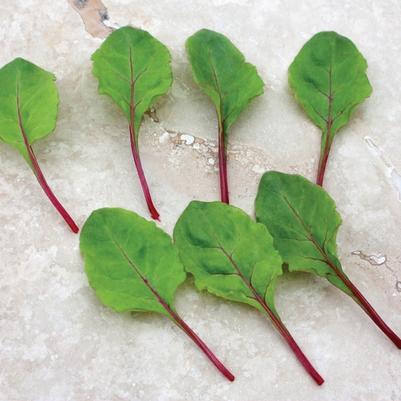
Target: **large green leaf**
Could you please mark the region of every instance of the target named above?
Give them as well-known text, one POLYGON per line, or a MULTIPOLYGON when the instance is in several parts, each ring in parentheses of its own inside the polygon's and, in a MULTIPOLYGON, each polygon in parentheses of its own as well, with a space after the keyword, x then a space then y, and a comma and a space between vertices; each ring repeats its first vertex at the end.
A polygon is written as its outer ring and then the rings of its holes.
POLYGON ((32 168, 32 161, 27 150, 27 146, 48 135, 55 129, 57 116, 59 98, 54 75, 26 60, 21 58, 17 58, 0 69, 0 139, 18 150, 32 168))
POLYGON ((119 312, 134 311, 150 311, 160 313, 170 317, 170 313, 160 301, 162 299, 173 310, 174 295, 178 286, 185 281, 186 275, 170 237, 153 223, 148 221, 136 214, 122 209, 106 209, 98 209, 92 213, 83 227, 80 239, 80 248, 85 260, 85 270, 91 285, 102 302, 107 306, 119 312))
POLYGON ((97 51, 92 55, 93 65, 93 73, 99 81, 99 92, 111 97, 124 113, 130 123, 134 128, 135 134, 138 135, 141 122, 144 114, 154 103, 159 97, 167 92, 171 86, 172 82, 171 58, 168 49, 159 41, 147 32, 137 28, 127 26, 119 29, 110 34, 97 51))
POLYGON ((218 296, 234 301, 246 303, 264 312, 263 307, 255 297, 255 293, 268 304, 270 308, 274 310, 274 287, 277 279, 282 273, 282 261, 280 256, 273 246, 273 239, 264 225, 254 222, 248 215, 238 208, 219 202, 208 202, 192 201, 178 220, 174 230, 174 240, 187 271, 194 275, 196 287, 200 290, 206 290, 218 296))
MULTIPOLYGON (((366 74, 367 62, 351 40, 334 32, 320 32, 312 37, 302 48, 289 68, 289 84, 296 99, 311 119, 322 131, 321 153, 319 171, 324 175, 325 166, 333 139, 338 130, 346 125, 356 107, 371 95, 372 89, 366 74)), ((319 183, 323 182, 323 177, 319 183)))
POLYGON ((238 118, 242 111, 246 108, 253 98, 263 94, 264 83, 258 74, 256 68, 252 65, 246 62, 243 55, 228 38, 221 34, 207 29, 202 29, 189 38, 186 43, 187 50, 195 81, 200 87, 211 99, 216 109, 220 124, 224 129, 224 131, 227 135, 228 130, 238 118))
POLYGON ((302 365, 318 384, 322 384, 323 380, 304 355, 279 317, 274 304, 275 285, 278 277, 282 274, 282 259, 274 247, 272 238, 265 226, 254 221, 240 209, 218 202, 205 203, 207 202, 192 201, 178 220, 174 230, 174 240, 186 269, 194 276, 196 285, 199 290, 206 290, 213 294, 225 299, 248 304, 266 314, 291 348, 302 365))
POLYGON ((349 290, 339 278, 333 268, 341 270, 341 265, 337 257, 336 235, 342 219, 336 210, 336 205, 326 191, 299 175, 290 175, 272 171, 264 174, 261 180, 255 204, 257 220, 265 225, 273 237, 275 246, 279 251, 289 270, 310 272, 326 278, 342 290, 349 294, 349 290))
POLYGON ((223 365, 206 345, 175 311, 174 304, 174 297, 178 286, 186 280, 186 273, 170 237, 153 223, 146 220, 134 213, 123 209, 115 209, 105 208, 94 211, 90 216, 83 227, 80 239, 80 247, 85 263, 85 269, 90 284, 103 304, 118 312, 155 312, 166 316, 188 335, 217 368, 228 380, 233 381, 234 377, 223 365))
POLYGON ((397 335, 383 320, 372 306, 344 272, 337 256, 336 235, 341 222, 341 218, 331 197, 319 186, 298 175, 292 175, 276 172, 268 172, 263 175, 260 183, 255 205, 257 220, 267 227, 274 239, 274 245, 279 251, 289 271, 301 271, 310 272, 326 278, 337 287, 353 298, 383 332, 397 347, 401 350, 401 340, 397 335))
POLYGON ((41 170, 32 147, 34 142, 49 135, 54 129, 56 125, 59 98, 54 75, 28 61, 21 58, 17 58, 0 69, 0 140, 12 146, 19 151, 31 168, 45 193, 74 233, 78 232, 79 228, 51 190, 41 170))

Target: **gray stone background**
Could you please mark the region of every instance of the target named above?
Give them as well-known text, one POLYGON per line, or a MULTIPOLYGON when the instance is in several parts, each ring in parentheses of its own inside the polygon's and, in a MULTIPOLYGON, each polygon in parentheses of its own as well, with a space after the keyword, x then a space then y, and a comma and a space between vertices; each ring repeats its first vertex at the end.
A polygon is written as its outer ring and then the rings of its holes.
MULTIPOLYGON (((216 161, 216 122, 212 105, 193 83, 184 49, 185 38, 205 26, 228 35, 258 69, 266 84, 266 94, 255 101, 231 131, 229 150, 229 167, 232 203, 252 213, 256 186, 263 171, 271 169, 300 173, 314 179, 320 139, 318 129, 308 120, 290 95, 287 83, 287 68, 305 41, 320 30, 334 30, 351 38, 369 61, 368 74, 375 92, 358 110, 349 125, 337 136, 327 172, 326 188, 335 199, 344 220, 339 236, 339 249, 344 268, 395 331, 401 333, 401 99, 401 3, 397 0, 209 0, 106 0, 102 10, 100 1, 0 0, 0 66, 20 55, 55 73, 61 97, 58 124, 55 133, 33 146, 51 187, 81 226, 93 209, 105 206, 126 207, 148 216, 131 159, 126 121, 112 101, 97 94, 97 84, 91 73, 90 57, 110 28, 130 24, 146 29, 166 44, 172 52, 175 81, 170 94, 159 101, 156 112, 145 119, 141 133, 142 158, 162 220, 161 227, 170 233, 178 216, 191 199, 215 200, 218 196, 216 161)), ((284 278, 278 287, 277 306, 286 324, 327 382, 320 388, 309 379, 268 321, 255 310, 195 292, 190 281, 177 292, 177 309, 236 375, 234 384, 225 381, 187 338, 165 318, 152 315, 118 315, 101 306, 88 286, 78 248, 78 237, 71 234, 51 206, 23 159, 12 148, 0 143, 0 401, 268 401, 401 401, 401 352, 392 345, 353 302, 323 280, 301 273, 284 278)))

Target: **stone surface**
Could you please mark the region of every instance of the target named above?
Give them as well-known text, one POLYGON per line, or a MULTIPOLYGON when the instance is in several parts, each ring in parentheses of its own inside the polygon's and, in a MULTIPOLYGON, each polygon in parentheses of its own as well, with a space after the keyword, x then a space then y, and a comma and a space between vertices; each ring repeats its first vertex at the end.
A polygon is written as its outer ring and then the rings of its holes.
MULTIPOLYGON (((118 315, 101 306, 88 286, 78 248, 78 237, 71 234, 51 206, 23 160, 14 150, 0 143, 0 401, 265 401, 334 401, 401 401, 401 352, 396 350, 352 301, 324 281, 301 273, 281 280, 276 301, 282 318, 327 382, 319 389, 306 375, 268 321, 254 310, 195 292, 190 282, 177 293, 177 309, 238 377, 232 385, 223 379, 185 336, 167 320, 153 315, 118 315)), ((287 87, 287 67, 302 45, 315 32, 333 29, 351 38, 367 58, 374 92, 336 139, 327 173, 326 187, 337 202, 344 221, 339 237, 339 250, 346 271, 395 330, 401 333, 401 226, 401 100, 401 32, 399 28, 400 3, 396 0, 281 1, 277 0, 158 0, 104 0, 110 19, 103 22, 109 27, 131 24, 148 30, 171 48, 176 79, 172 91, 157 105, 157 117, 146 118, 140 137, 143 161, 162 220, 161 226, 170 233, 178 216, 190 199, 216 199, 218 195, 215 140, 216 124, 212 106, 193 84, 184 49, 185 38, 202 26, 226 33, 258 68, 266 83, 266 94, 255 102, 234 127, 229 143, 229 167, 232 203, 251 213, 259 176, 268 168, 300 173, 313 178, 317 162, 319 132, 296 105, 287 87)), ((102 41, 86 32, 81 18, 67 0, 1 0, 0 65, 20 55, 57 74, 61 100, 58 127, 53 135, 33 146, 50 185, 81 226, 92 209, 104 206, 122 206, 148 216, 131 160, 126 120, 109 99, 98 95, 91 72, 90 56, 102 41)))

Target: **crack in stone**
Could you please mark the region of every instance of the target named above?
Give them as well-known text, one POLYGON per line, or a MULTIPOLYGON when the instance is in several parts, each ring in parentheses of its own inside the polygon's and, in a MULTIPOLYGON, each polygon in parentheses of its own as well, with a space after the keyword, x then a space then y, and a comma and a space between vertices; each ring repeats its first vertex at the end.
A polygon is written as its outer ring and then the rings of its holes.
POLYGON ((359 256, 360 259, 369 263, 374 266, 385 266, 387 270, 388 270, 392 273, 391 274, 395 280, 395 289, 399 292, 401 292, 401 281, 394 270, 388 265, 387 260, 387 256, 380 253, 367 255, 363 251, 359 250, 356 250, 351 252, 352 256, 353 255, 359 256))
POLYGON ((398 200, 401 201, 401 174, 397 171, 395 167, 391 162, 386 156, 381 148, 375 143, 371 137, 367 136, 364 139, 369 149, 375 157, 376 157, 380 160, 386 169, 385 173, 390 180, 393 186, 398 194, 398 200))
POLYGON ((74 10, 78 12, 84 24, 85 28, 88 33, 94 37, 100 38, 104 38, 108 36, 114 29, 118 28, 118 25, 111 23, 109 17, 107 9, 104 5, 101 0, 67 0, 74 10))

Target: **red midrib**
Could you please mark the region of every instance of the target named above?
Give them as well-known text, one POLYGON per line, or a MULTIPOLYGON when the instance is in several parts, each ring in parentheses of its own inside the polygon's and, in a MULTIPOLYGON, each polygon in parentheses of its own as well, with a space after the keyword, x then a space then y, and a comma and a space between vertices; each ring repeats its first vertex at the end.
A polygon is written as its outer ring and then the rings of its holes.
POLYGON ((18 123, 23 140, 31 162, 33 171, 39 183, 47 196, 58 212, 63 218, 70 228, 74 233, 79 233, 79 228, 75 222, 54 194, 48 184, 41 169, 31 146, 29 143, 23 124, 21 112, 20 103, 19 87, 17 85, 16 92, 16 105, 17 109, 18 123))
POLYGON ((115 240, 108 228, 107 229, 108 233, 111 240, 120 251, 127 262, 157 300, 171 317, 176 325, 188 335, 191 339, 223 375, 230 381, 234 381, 235 377, 214 354, 204 342, 178 314, 169 305, 153 287, 147 278, 142 273, 126 252, 124 248, 115 240))
POLYGON ((136 107, 135 100, 135 86, 138 79, 146 70, 146 68, 138 74, 138 75, 135 79, 134 70, 132 55, 132 50, 130 46, 129 51, 130 77, 130 121, 129 128, 131 149, 138 175, 145 199, 150 213, 152 218, 159 221, 160 217, 159 213, 154 205, 153 201, 141 161, 138 149, 137 140, 135 129, 135 111, 136 107))
POLYGON ((374 322, 393 343, 401 350, 401 339, 397 335, 384 321, 356 286, 352 282, 343 271, 336 266, 331 260, 324 249, 320 245, 306 224, 296 210, 284 195, 283 199, 302 226, 307 233, 306 238, 310 240, 314 246, 323 257, 321 261, 330 267, 335 274, 344 284, 350 291, 354 300, 356 301, 374 322))

